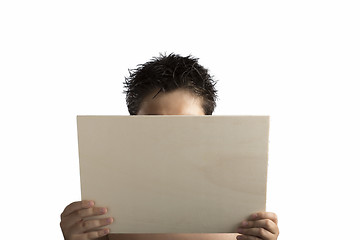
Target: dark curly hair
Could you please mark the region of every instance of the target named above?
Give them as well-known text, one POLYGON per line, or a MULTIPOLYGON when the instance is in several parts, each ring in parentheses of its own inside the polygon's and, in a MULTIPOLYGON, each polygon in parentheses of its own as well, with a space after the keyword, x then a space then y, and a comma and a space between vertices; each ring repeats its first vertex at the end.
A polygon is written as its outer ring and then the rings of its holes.
POLYGON ((189 90, 191 92, 202 99, 202 106, 206 115, 211 115, 216 107, 217 91, 215 88, 216 82, 209 74, 207 69, 198 64, 198 59, 190 55, 185 57, 172 53, 170 55, 162 54, 158 57, 154 57, 149 61, 143 64, 137 65, 137 69, 129 69, 130 76, 125 78, 124 86, 125 90, 127 107, 130 115, 136 115, 140 109, 143 99, 149 94, 155 90, 160 89, 153 98, 155 98, 159 92, 169 92, 180 88, 189 90))

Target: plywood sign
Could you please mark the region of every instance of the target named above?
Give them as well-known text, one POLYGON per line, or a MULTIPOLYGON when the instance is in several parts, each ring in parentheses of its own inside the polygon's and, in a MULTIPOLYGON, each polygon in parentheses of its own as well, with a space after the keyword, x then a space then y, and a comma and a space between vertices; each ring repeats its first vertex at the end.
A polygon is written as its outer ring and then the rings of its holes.
POLYGON ((107 216, 115 217, 111 228, 112 233, 228 233, 235 232, 240 222, 254 212, 265 210, 268 148, 269 116, 158 116, 77 116, 82 199, 94 200, 97 206, 109 207, 107 216))

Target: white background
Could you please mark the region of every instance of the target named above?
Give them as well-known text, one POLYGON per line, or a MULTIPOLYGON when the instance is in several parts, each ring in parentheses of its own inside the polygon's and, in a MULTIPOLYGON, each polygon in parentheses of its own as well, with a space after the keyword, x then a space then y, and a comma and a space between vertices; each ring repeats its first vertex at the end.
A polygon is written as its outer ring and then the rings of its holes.
POLYGON ((61 212, 67 204, 80 199, 80 190, 77 141, 76 115, 127 115, 122 84, 128 68, 133 68, 164 52, 196 56, 218 81, 219 100, 215 115, 271 115, 267 210, 275 212, 279 215, 280 239, 358 239, 359 209, 360 113, 359 109, 360 51, 360 9, 358 1, 178 1, 153 1, 0 1, 0 86, 1 122, 0 126, 1 194, 1 239, 12 238, 63 239, 59 225, 61 212))

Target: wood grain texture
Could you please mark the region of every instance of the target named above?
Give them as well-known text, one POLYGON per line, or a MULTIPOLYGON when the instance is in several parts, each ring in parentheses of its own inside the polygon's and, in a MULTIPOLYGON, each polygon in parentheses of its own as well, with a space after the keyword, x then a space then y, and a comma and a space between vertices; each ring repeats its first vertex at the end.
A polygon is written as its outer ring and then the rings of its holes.
POLYGON ((78 135, 82 199, 94 200, 98 206, 106 206, 109 210, 107 215, 115 218, 111 227, 112 233, 235 233, 240 222, 256 211, 265 211, 268 149, 269 117, 265 116, 78 116, 78 135))

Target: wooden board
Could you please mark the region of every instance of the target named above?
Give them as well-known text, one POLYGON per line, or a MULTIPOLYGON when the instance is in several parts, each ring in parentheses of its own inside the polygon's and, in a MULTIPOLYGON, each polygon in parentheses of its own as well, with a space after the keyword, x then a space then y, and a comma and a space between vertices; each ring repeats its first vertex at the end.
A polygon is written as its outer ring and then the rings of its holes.
POLYGON ((268 149, 269 116, 160 116, 77 116, 82 199, 94 200, 97 206, 109 207, 107 216, 115 217, 111 228, 112 233, 235 233, 240 222, 256 211, 265 211, 268 149))

